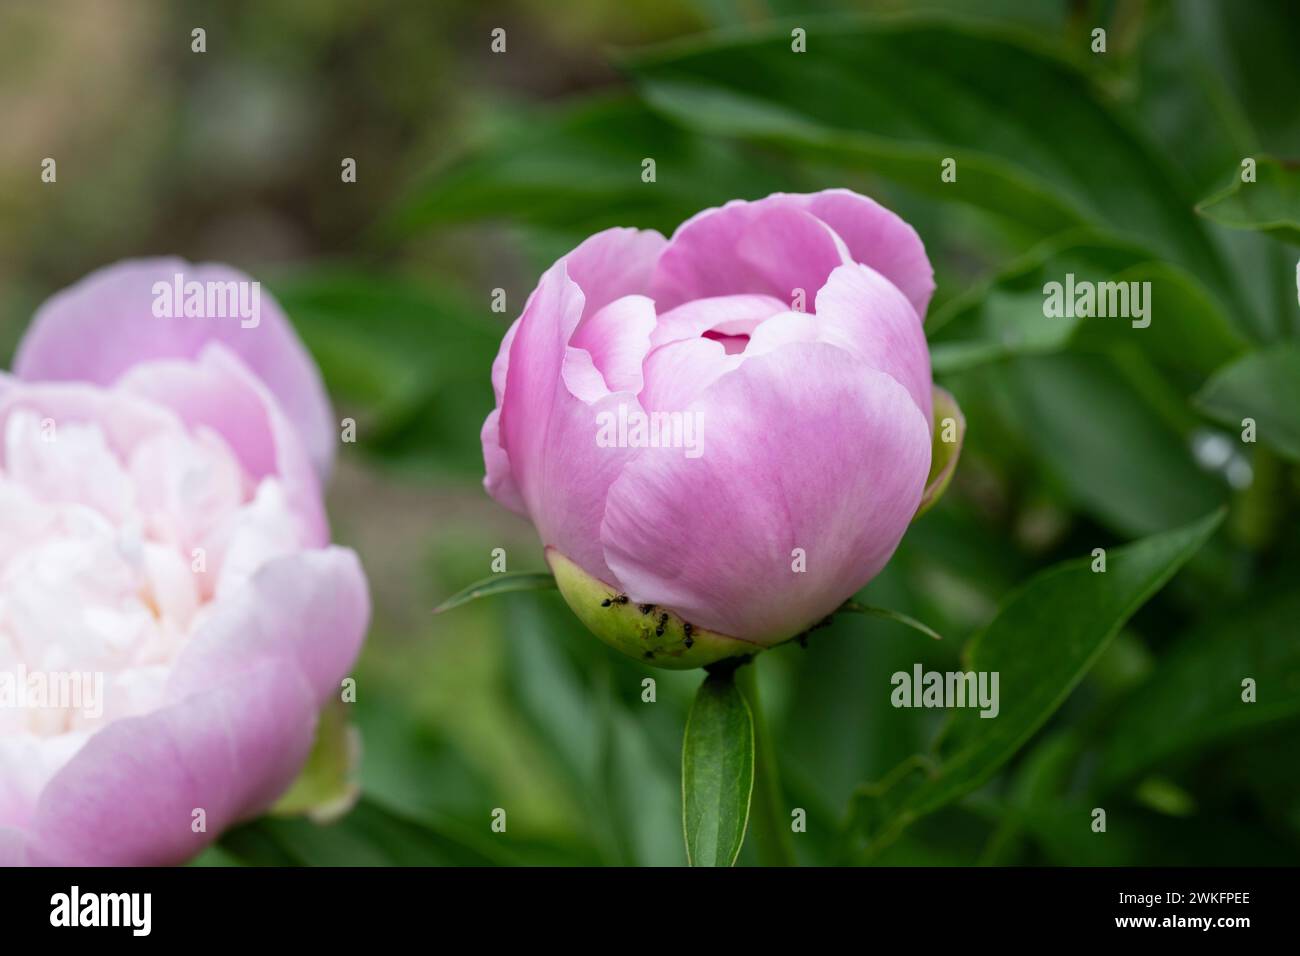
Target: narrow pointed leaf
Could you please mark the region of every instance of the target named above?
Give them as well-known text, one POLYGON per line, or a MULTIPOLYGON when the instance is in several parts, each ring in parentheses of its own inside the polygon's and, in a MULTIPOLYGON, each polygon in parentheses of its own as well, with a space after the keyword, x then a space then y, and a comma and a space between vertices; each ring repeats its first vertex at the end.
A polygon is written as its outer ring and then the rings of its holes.
POLYGON ((1285 163, 1265 158, 1258 162, 1255 182, 1243 182, 1239 174, 1229 187, 1199 204, 1195 210, 1208 219, 1231 228, 1261 231, 1293 245, 1300 245, 1300 163, 1285 163))
POLYGON ((863 604, 859 602, 850 600, 839 608, 837 612, 848 612, 877 617, 898 623, 917 631, 935 640, 942 640, 941 635, 920 621, 903 613, 889 609, 863 604))
POLYGON ((434 609, 435 615, 478 599, 512 592, 523 591, 548 590, 556 587, 553 576, 545 572, 517 572, 498 574, 474 583, 446 600, 434 609))
POLYGON ((878 784, 860 787, 851 809, 852 826, 878 847, 891 841, 909 824, 976 790, 1010 759, 1061 705, 1100 656, 1120 628, 1206 542, 1222 520, 1222 509, 1189 525, 1110 551, 1104 571, 1094 571, 1094 559, 1087 557, 1059 564, 1033 578, 1005 601, 995 619, 966 646, 964 654, 965 670, 987 675, 989 687, 996 672, 999 684, 988 709, 980 706, 953 709, 930 754, 916 754, 878 784))
POLYGON ((1257 439, 1293 461, 1300 461, 1300 345, 1282 345, 1250 354, 1228 365, 1215 374, 1195 397, 1195 404, 1209 416, 1235 430, 1244 428, 1243 422, 1248 418, 1254 422, 1257 439))
POLYGON ((688 860, 692 866, 733 866, 742 846, 747 825, 754 780, 754 735, 752 710, 734 682, 734 672, 711 674, 699 689, 687 721, 682 760, 683 822, 688 860))

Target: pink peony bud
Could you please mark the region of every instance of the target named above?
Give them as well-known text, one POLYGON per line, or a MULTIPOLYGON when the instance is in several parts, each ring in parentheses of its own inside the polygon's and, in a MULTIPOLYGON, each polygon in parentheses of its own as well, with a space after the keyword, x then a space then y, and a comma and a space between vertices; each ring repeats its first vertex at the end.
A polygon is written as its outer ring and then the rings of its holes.
POLYGON ((338 691, 361 646, 369 615, 368 587, 355 553, 330 545, 318 477, 330 462, 332 415, 316 370, 276 303, 233 269, 173 260, 126 262, 95 273, 44 304, 20 346, 13 376, 0 377, 0 705, 0 784, 0 864, 171 864, 190 858, 229 826, 266 810, 293 781, 309 755, 320 710, 338 691), (205 300, 162 301, 180 274, 205 300))
MULTIPOLYGON (((771 646, 814 626, 882 570, 921 505, 931 465, 933 386, 922 319, 934 288, 931 265, 915 230, 880 204, 844 189, 809 195, 778 195, 701 212, 667 240, 655 232, 613 228, 591 237, 549 269, 504 339, 492 373, 497 405, 482 428, 487 489, 499 502, 532 519, 561 591, 580 618, 599 636, 629 654, 666 667, 692 667, 771 646)), ((952 473, 949 460, 933 490, 952 473)))

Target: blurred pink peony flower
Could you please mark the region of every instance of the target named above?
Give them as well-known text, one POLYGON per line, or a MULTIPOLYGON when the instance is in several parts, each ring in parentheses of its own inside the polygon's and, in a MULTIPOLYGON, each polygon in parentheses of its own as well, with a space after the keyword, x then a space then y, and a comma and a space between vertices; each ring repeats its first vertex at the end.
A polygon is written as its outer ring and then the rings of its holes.
POLYGON ((318 718, 359 653, 370 613, 366 578, 353 551, 330 546, 320 487, 332 457, 332 415, 316 369, 275 301, 261 296, 256 323, 231 316, 197 315, 175 302, 176 317, 159 317, 160 289, 179 274, 203 288, 250 290, 249 278, 228 268, 167 259, 124 262, 94 273, 44 304, 20 345, 13 375, 0 377, 0 705, 0 769, 0 864, 172 864, 190 858, 230 825, 266 810, 292 783, 311 751, 318 718))
MULTIPOLYGON (((844 189, 808 195, 781 194, 704 211, 683 224, 669 241, 653 230, 611 229, 591 237, 548 270, 504 339, 492 372, 497 405, 482 427, 487 489, 498 501, 533 520, 562 593, 581 619, 613 646, 666 667, 690 667, 772 646, 816 624, 882 570, 923 501, 930 502, 950 476, 955 454, 930 477, 935 400, 923 320, 934 286, 931 266, 915 229, 874 201, 844 189)), ((943 393, 944 414, 961 415, 943 393)))

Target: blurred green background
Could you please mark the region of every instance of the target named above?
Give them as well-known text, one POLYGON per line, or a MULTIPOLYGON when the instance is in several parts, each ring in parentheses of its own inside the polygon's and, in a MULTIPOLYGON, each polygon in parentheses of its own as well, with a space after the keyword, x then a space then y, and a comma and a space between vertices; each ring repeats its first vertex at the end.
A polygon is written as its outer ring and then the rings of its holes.
MULTIPOLYGON (((685 713, 701 675, 648 670, 589 637, 554 594, 512 596, 432 616, 439 600, 489 573, 492 549, 506 548, 511 571, 543 568, 533 530, 484 494, 478 428, 493 404, 488 371, 501 337, 544 267, 591 232, 613 224, 671 229, 698 209, 735 198, 846 185, 882 200, 917 227, 935 264, 938 290, 927 321, 937 380, 957 394, 970 424, 963 457, 948 497, 915 526, 863 599, 915 615, 946 635, 937 644, 882 620, 838 620, 809 643, 765 653, 757 666, 789 806, 807 809, 808 828, 792 840, 800 862, 824 864, 1293 864, 1300 861, 1300 365, 1296 267, 1300 196, 1292 160, 1300 159, 1300 8, 1286 2, 793 3, 782 0, 520 0, 500 3, 295 0, 195 3, 55 0, 0 8, 0 338, 8 355, 38 302, 96 267, 130 256, 168 254, 234 263, 272 287, 320 364, 338 413, 358 420, 358 443, 344 446, 328 502, 336 538, 362 554, 376 605, 351 714, 363 741, 359 804, 341 820, 264 819, 230 834, 200 862, 340 864, 682 864, 680 750, 685 713), (1057 562, 1191 522, 1226 503, 1229 517, 1210 543, 1125 626, 1061 706, 975 791, 920 818, 889 842, 875 839, 854 795, 932 744, 943 714, 890 706, 893 671, 958 668, 963 644, 1027 575, 1057 562), (1045 322, 1041 286, 1066 274, 1153 282, 1152 327, 1134 331, 1125 321, 1045 322), (1259 702, 1239 701, 1240 677, 1258 680, 1259 702), (1258 183, 1239 183, 1242 158, 1259 161, 1258 183), (40 183, 40 161, 57 158, 58 184, 40 183), (641 703, 642 677, 658 679, 658 702, 641 703), (1239 440, 1245 415, 1259 421, 1259 442, 1239 440), (357 159, 357 183, 340 182, 342 158, 357 159), (807 30, 807 53, 791 53, 791 28, 807 30), (1091 832, 1092 807, 1107 809, 1108 832, 1091 832), (207 53, 190 52, 192 28, 207 30, 207 53), (942 159, 957 159, 957 182, 940 182, 942 159), (507 314, 489 310, 494 288, 507 290, 507 314), (657 182, 641 182, 642 158, 656 158, 657 182), (508 810, 506 834, 488 828, 496 807, 508 810), (506 29, 507 53, 490 52, 495 27, 506 29), (1096 27, 1106 29, 1106 53, 1091 52, 1096 27)), ((1055 633, 1045 627, 1031 653, 1050 661, 1055 633)))

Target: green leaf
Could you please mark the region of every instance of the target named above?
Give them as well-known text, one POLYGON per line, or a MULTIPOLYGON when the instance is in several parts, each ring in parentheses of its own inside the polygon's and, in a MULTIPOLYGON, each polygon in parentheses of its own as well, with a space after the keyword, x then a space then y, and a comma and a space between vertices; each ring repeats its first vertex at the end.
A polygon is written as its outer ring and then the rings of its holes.
POLYGON ((1232 228, 1262 231, 1291 244, 1300 245, 1300 163, 1284 162, 1269 158, 1260 158, 1257 164, 1255 182, 1242 182, 1239 169, 1231 185, 1197 205, 1196 211, 1210 220, 1232 228))
POLYGON ((991 278, 944 305, 931 316, 927 327, 933 340, 932 361, 936 374, 949 374, 1018 355, 1048 354, 1071 348, 1096 349, 1131 345, 1165 367, 1203 378, 1232 356, 1243 353, 1248 346, 1216 299, 1189 273, 1169 264, 1153 261, 1146 248, 1093 230, 1077 230, 1044 242, 991 278), (1130 313, 1135 313, 1131 283, 1139 283, 1145 315, 1083 317, 1045 314, 1048 283, 1058 283, 1063 301, 1068 281, 1078 290, 1086 282, 1105 292, 1109 309, 1112 282, 1116 306, 1128 299, 1130 313))
POLYGON ((739 854, 747 827, 754 780, 755 761, 753 716, 748 704, 736 685, 733 670, 711 674, 700 687, 687 720, 682 759, 683 823, 688 860, 692 866, 732 866, 739 854))
POLYGON ((1149 374, 1126 377, 1121 367, 1101 356, 1069 353, 1016 360, 1005 367, 1002 381, 1032 452, 1071 499, 1118 532, 1128 535, 1150 534, 1179 526, 1220 506, 1226 498, 1226 486, 1195 463, 1188 439, 1138 387, 1153 387, 1155 379, 1149 374))
POLYGON ((919 632, 935 640, 942 640, 941 635, 923 623, 914 618, 900 612, 884 608, 863 604, 851 599, 841 606, 836 613, 856 613, 892 621, 903 625, 919 632))
POLYGON ((498 849, 491 841, 454 826, 438 827, 410 820, 363 798, 348 815, 334 825, 322 826, 304 819, 263 818, 226 833, 218 844, 225 853, 248 865, 291 866, 437 866, 456 865, 479 866, 515 863, 511 855, 498 849))
POLYGON ((471 585, 439 604, 434 610, 435 614, 444 612, 481 598, 496 596, 502 594, 523 591, 552 590, 556 587, 555 578, 548 572, 503 572, 481 580, 471 585))
POLYGON ((482 452, 478 436, 464 426, 465 421, 483 418, 491 408, 491 392, 483 385, 507 325, 488 312, 486 298, 478 309, 451 287, 347 269, 321 269, 288 276, 274 284, 275 294, 319 365, 332 400, 357 421, 358 448, 391 460, 420 459, 444 468, 450 464, 471 473, 482 473, 482 452))
POLYGON ((1000 26, 917 15, 882 18, 838 18, 800 22, 808 30, 807 53, 791 53, 789 25, 763 27, 760 31, 684 41, 632 58, 628 65, 650 103, 684 125, 708 134, 739 137, 778 145, 820 160, 868 169, 933 196, 992 210, 1046 234, 1090 222, 1142 240, 1217 285, 1228 285, 1226 272, 1165 163, 1096 91, 1087 77, 1032 36, 1000 26), (956 181, 943 182, 940 166, 947 157, 956 160, 956 181))
MULTIPOLYGON (((623 845, 619 860, 624 865, 651 866, 681 866, 685 860, 683 847, 677 840, 681 825, 676 806, 679 770, 671 752, 664 754, 654 747, 642 715, 629 713, 627 706, 611 693, 607 693, 604 708, 600 716, 602 736, 602 781, 604 801, 607 805, 614 839, 623 845)), ((673 719, 680 728, 681 713, 674 713, 673 719)), ((634 698, 637 707, 644 707, 638 698, 634 698)))
POLYGON ((1098 766, 1100 790, 1106 791, 1178 758, 1183 758, 1254 729, 1300 717, 1300 641, 1296 641, 1296 621, 1300 619, 1300 591, 1286 588, 1289 582, 1276 577, 1244 603, 1227 609, 1183 636, 1162 657, 1162 665, 1128 695, 1124 703, 1110 716, 1098 766), (1243 701, 1243 680, 1248 678, 1255 682, 1255 700, 1243 701))
POLYGON ((496 218, 584 234, 611 226, 637 226, 669 232, 695 212, 738 196, 759 197, 788 185, 789 179, 766 170, 765 166, 725 143, 703 140, 656 115, 633 97, 621 95, 594 98, 540 113, 536 109, 503 124, 501 129, 458 160, 429 174, 404 197, 386 229, 400 235, 438 226, 496 218), (655 159, 655 181, 642 181, 644 159, 655 159))
POLYGON ((964 656, 965 670, 999 675, 998 714, 984 719, 978 707, 953 710, 931 754, 917 755, 899 766, 881 784, 860 788, 852 808, 853 823, 877 846, 893 840, 912 822, 974 791, 992 776, 1063 703, 1123 624, 1205 543, 1223 518, 1221 510, 1183 528, 1141 540, 1108 553, 1105 572, 1094 573, 1092 557, 1066 562, 1037 575, 1005 601, 994 620, 970 641, 964 656))
POLYGON ((1244 418, 1255 419, 1257 438, 1293 461, 1300 461, 1300 346, 1287 344, 1249 354, 1216 373, 1195 397, 1195 404, 1210 417, 1235 429, 1240 429, 1244 418))

